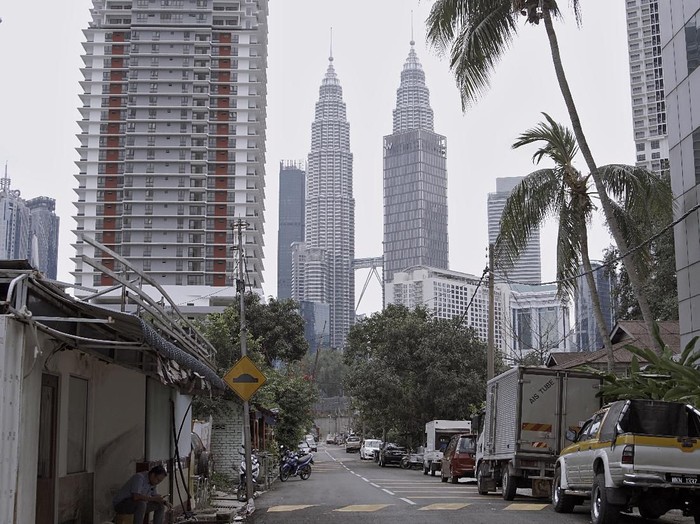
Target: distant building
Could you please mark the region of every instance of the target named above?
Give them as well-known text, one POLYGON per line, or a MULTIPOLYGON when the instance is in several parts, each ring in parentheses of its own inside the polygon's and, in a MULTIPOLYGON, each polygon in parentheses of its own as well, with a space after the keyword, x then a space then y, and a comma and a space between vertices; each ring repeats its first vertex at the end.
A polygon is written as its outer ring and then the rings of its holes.
POLYGON ((669 156, 663 62, 666 58, 662 57, 661 42, 661 33, 659 17, 660 0, 627 0, 626 5, 631 92, 633 117, 634 140, 636 145, 636 165, 657 172, 667 168, 669 156))
POLYGON ((19 259, 26 260, 49 278, 57 279, 58 240, 59 236, 59 218, 55 213, 55 200, 47 197, 38 197, 27 200, 22 199, 18 190, 12 190, 10 180, 5 172, 5 178, 0 180, 0 212, 1 216, 0 229, 0 259, 19 259))
POLYGON ((304 241, 305 215, 305 195, 306 177, 305 166, 303 162, 281 162, 279 176, 279 218, 277 264, 277 300, 292 298, 292 243, 304 241))
MULTIPOLYGON (((576 290, 574 294, 575 312, 575 325, 576 347, 577 351, 594 351, 604 347, 604 341, 600 335, 594 313, 590 290, 585 276, 578 276, 576 290)), ((605 322, 605 331, 609 334, 614 324, 614 305, 612 299, 612 282, 611 275, 603 269, 595 270, 601 267, 602 263, 591 261, 591 264, 605 322)), ((583 272, 582 266, 579 271, 583 272)))
MULTIPOLYGON (((417 266, 394 274, 392 281, 385 284, 386 303, 403 305, 410 309, 423 306, 437 318, 447 319, 464 316, 463 324, 473 328, 482 341, 487 342, 488 338, 488 286, 485 278, 479 286, 480 277, 464 273, 422 266, 417 266), (473 295, 474 299, 465 316, 465 311, 473 295)), ((495 284, 495 347, 508 357, 509 335, 507 316, 509 312, 509 290, 505 284, 495 284)))
MULTIPOLYGON (((496 273, 496 278, 500 280, 506 280, 518 283, 540 284, 541 277, 540 230, 533 231, 527 244, 520 257, 511 268, 501 268, 496 273)), ((495 243, 500 231, 501 218, 507 199, 514 188, 522 181, 524 177, 507 177, 496 179, 496 192, 488 194, 487 206, 488 214, 488 229, 489 243, 495 243)))
POLYGON ((569 318, 569 304, 567 300, 563 300, 557 296, 557 287, 553 285, 540 286, 512 285, 510 297, 510 324, 509 328, 512 345, 509 352, 517 358, 522 358, 534 350, 546 357, 551 351, 560 352, 571 350, 573 344, 569 318))
POLYGON ((330 326, 330 304, 305 301, 300 302, 300 313, 305 322, 304 335, 309 345, 309 352, 314 353, 321 348, 329 348, 330 340, 329 328, 330 326))
POLYGON ((449 268, 446 150, 446 137, 433 132, 433 111, 430 105, 429 91, 425 83, 425 75, 411 40, 409 55, 404 65, 393 114, 393 134, 384 137, 384 234, 383 249, 384 261, 383 276, 384 282, 390 282, 395 272, 419 265, 444 269, 449 268))
MULTIPOLYGON (((671 182, 676 200, 675 217, 690 211, 698 202, 698 187, 700 183, 700 121, 697 116, 700 105, 700 47, 700 8, 696 0, 675 0, 658 3, 659 11, 658 16, 663 60, 668 128, 668 136, 671 182)), ((680 325, 681 347, 685 346, 694 336, 700 335, 700 289, 697 284, 700 280, 700 230, 698 226, 700 212, 696 211, 690 214, 674 228, 680 325)))
POLYGON ((25 201, 31 218, 32 241, 31 252, 35 256, 29 261, 53 280, 57 278, 58 247, 60 218, 55 214, 55 199, 44 197, 37 197, 25 201))
POLYGON ((292 299, 329 305, 329 321, 330 347, 343 348, 347 334, 354 321, 354 277, 353 264, 355 239, 354 235, 353 156, 350 150, 349 127, 340 82, 336 74, 331 55, 327 70, 321 84, 311 131, 311 149, 308 155, 304 243, 292 243, 292 299))

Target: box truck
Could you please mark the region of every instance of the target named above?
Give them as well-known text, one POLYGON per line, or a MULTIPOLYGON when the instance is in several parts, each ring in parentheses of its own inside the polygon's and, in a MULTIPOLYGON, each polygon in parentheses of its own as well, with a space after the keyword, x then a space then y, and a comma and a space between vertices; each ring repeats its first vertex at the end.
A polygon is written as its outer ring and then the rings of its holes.
POLYGON ((512 500, 515 496, 517 488, 531 488, 534 497, 550 497, 555 464, 562 448, 567 445, 565 437, 568 430, 577 431, 590 415, 601 407, 601 400, 598 394, 602 380, 598 375, 584 372, 519 366, 511 369, 487 382, 486 408, 483 417, 483 426, 477 446, 476 471, 478 492, 483 495, 501 488, 504 500, 512 500))

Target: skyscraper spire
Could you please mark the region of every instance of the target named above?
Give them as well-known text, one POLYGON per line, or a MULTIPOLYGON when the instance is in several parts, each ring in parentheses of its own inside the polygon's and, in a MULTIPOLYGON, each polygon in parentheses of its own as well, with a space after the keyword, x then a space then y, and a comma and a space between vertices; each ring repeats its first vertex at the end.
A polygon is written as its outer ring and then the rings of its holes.
POLYGON ((330 46, 329 61, 332 62, 333 60, 333 48, 332 46, 333 42, 332 25, 330 28, 330 46))
POLYGON ((346 117, 346 108, 342 95, 342 88, 334 69, 331 54, 328 67, 321 83, 311 130, 311 149, 308 155, 307 172, 305 244, 293 253, 292 290, 294 300, 311 302, 329 305, 330 345, 338 349, 344 346, 346 336, 354 320, 354 276, 352 264, 354 256, 354 202, 352 186, 352 157, 349 140, 349 124, 346 117))
POLYGON ((433 130, 433 113, 430 103, 429 91, 425 83, 425 75, 415 50, 415 42, 411 40, 409 54, 403 67, 400 85, 397 91, 396 108, 393 112, 393 132, 395 133, 411 129, 420 129, 433 130))
POLYGON ((411 40, 409 54, 402 71, 400 85, 397 91, 396 107, 393 113, 393 134, 384 137, 384 282, 391 282, 395 273, 413 266, 426 266, 446 270, 449 266, 448 256, 446 138, 433 131, 433 114, 429 99, 429 91, 425 83, 425 75, 414 48, 415 42, 411 40))

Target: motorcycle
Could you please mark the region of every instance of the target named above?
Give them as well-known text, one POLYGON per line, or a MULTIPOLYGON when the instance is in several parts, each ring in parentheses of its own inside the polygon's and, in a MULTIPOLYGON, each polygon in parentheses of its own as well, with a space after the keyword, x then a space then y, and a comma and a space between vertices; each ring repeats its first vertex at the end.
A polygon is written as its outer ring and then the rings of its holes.
MULTIPOLYGON (((240 502, 245 502, 247 499, 246 489, 247 485, 246 474, 246 464, 244 452, 238 452, 243 456, 238 470, 239 480, 239 484, 236 490, 237 498, 240 502)), ((259 474, 260 467, 259 460, 257 456, 257 451, 253 450, 251 454, 251 466, 252 476, 251 478, 253 487, 253 491, 255 491, 259 474)))
POLYGON ((303 480, 307 480, 311 474, 311 464, 313 464, 313 455, 309 454, 301 456, 287 449, 283 454, 280 469, 280 480, 283 482, 292 476, 298 476, 303 480))

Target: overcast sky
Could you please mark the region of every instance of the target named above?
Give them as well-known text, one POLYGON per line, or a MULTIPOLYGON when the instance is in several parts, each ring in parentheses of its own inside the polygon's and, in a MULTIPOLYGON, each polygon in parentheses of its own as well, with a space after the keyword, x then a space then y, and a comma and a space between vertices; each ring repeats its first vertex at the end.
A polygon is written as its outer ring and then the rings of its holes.
MULTIPOLYGON (((266 205, 264 294, 276 295, 278 168, 280 160, 304 160, 310 148, 310 128, 321 81, 327 67, 332 26, 334 65, 343 89, 350 129, 351 148, 354 155, 354 194, 356 202, 356 258, 382 255, 382 137, 391 132, 396 93, 411 37, 411 9, 416 50, 425 71, 435 117, 435 131, 447 137, 450 269, 480 275, 486 263, 487 229, 486 195, 495 190, 496 177, 525 175, 536 169, 531 162, 532 148, 514 151, 509 148, 519 133, 541 121, 541 111, 568 125, 568 117, 557 86, 544 27, 524 27, 498 67, 489 91, 464 114, 461 109, 459 97, 446 61, 425 46, 425 22, 432 0, 270 0, 269 35, 266 205)), ((55 197, 61 221, 59 279, 69 281, 72 268, 76 161, 80 73, 83 33, 89 19, 90 0, 5 2, 0 8, 0 163, 7 161, 12 184, 24 197, 45 196, 55 197)), ((579 30, 568 10, 558 29, 563 60, 588 139, 597 163, 634 163, 634 155, 624 2, 599 0, 584 3, 583 27, 579 30)), ((542 233, 543 280, 554 279, 556 227, 551 223, 542 233)), ((375 311, 382 307, 379 284, 372 282, 359 307, 360 314, 375 311)), ((591 242, 592 258, 597 258, 610 241, 607 231, 595 224, 591 242)), ((357 300, 367 273, 357 273, 357 300)))

